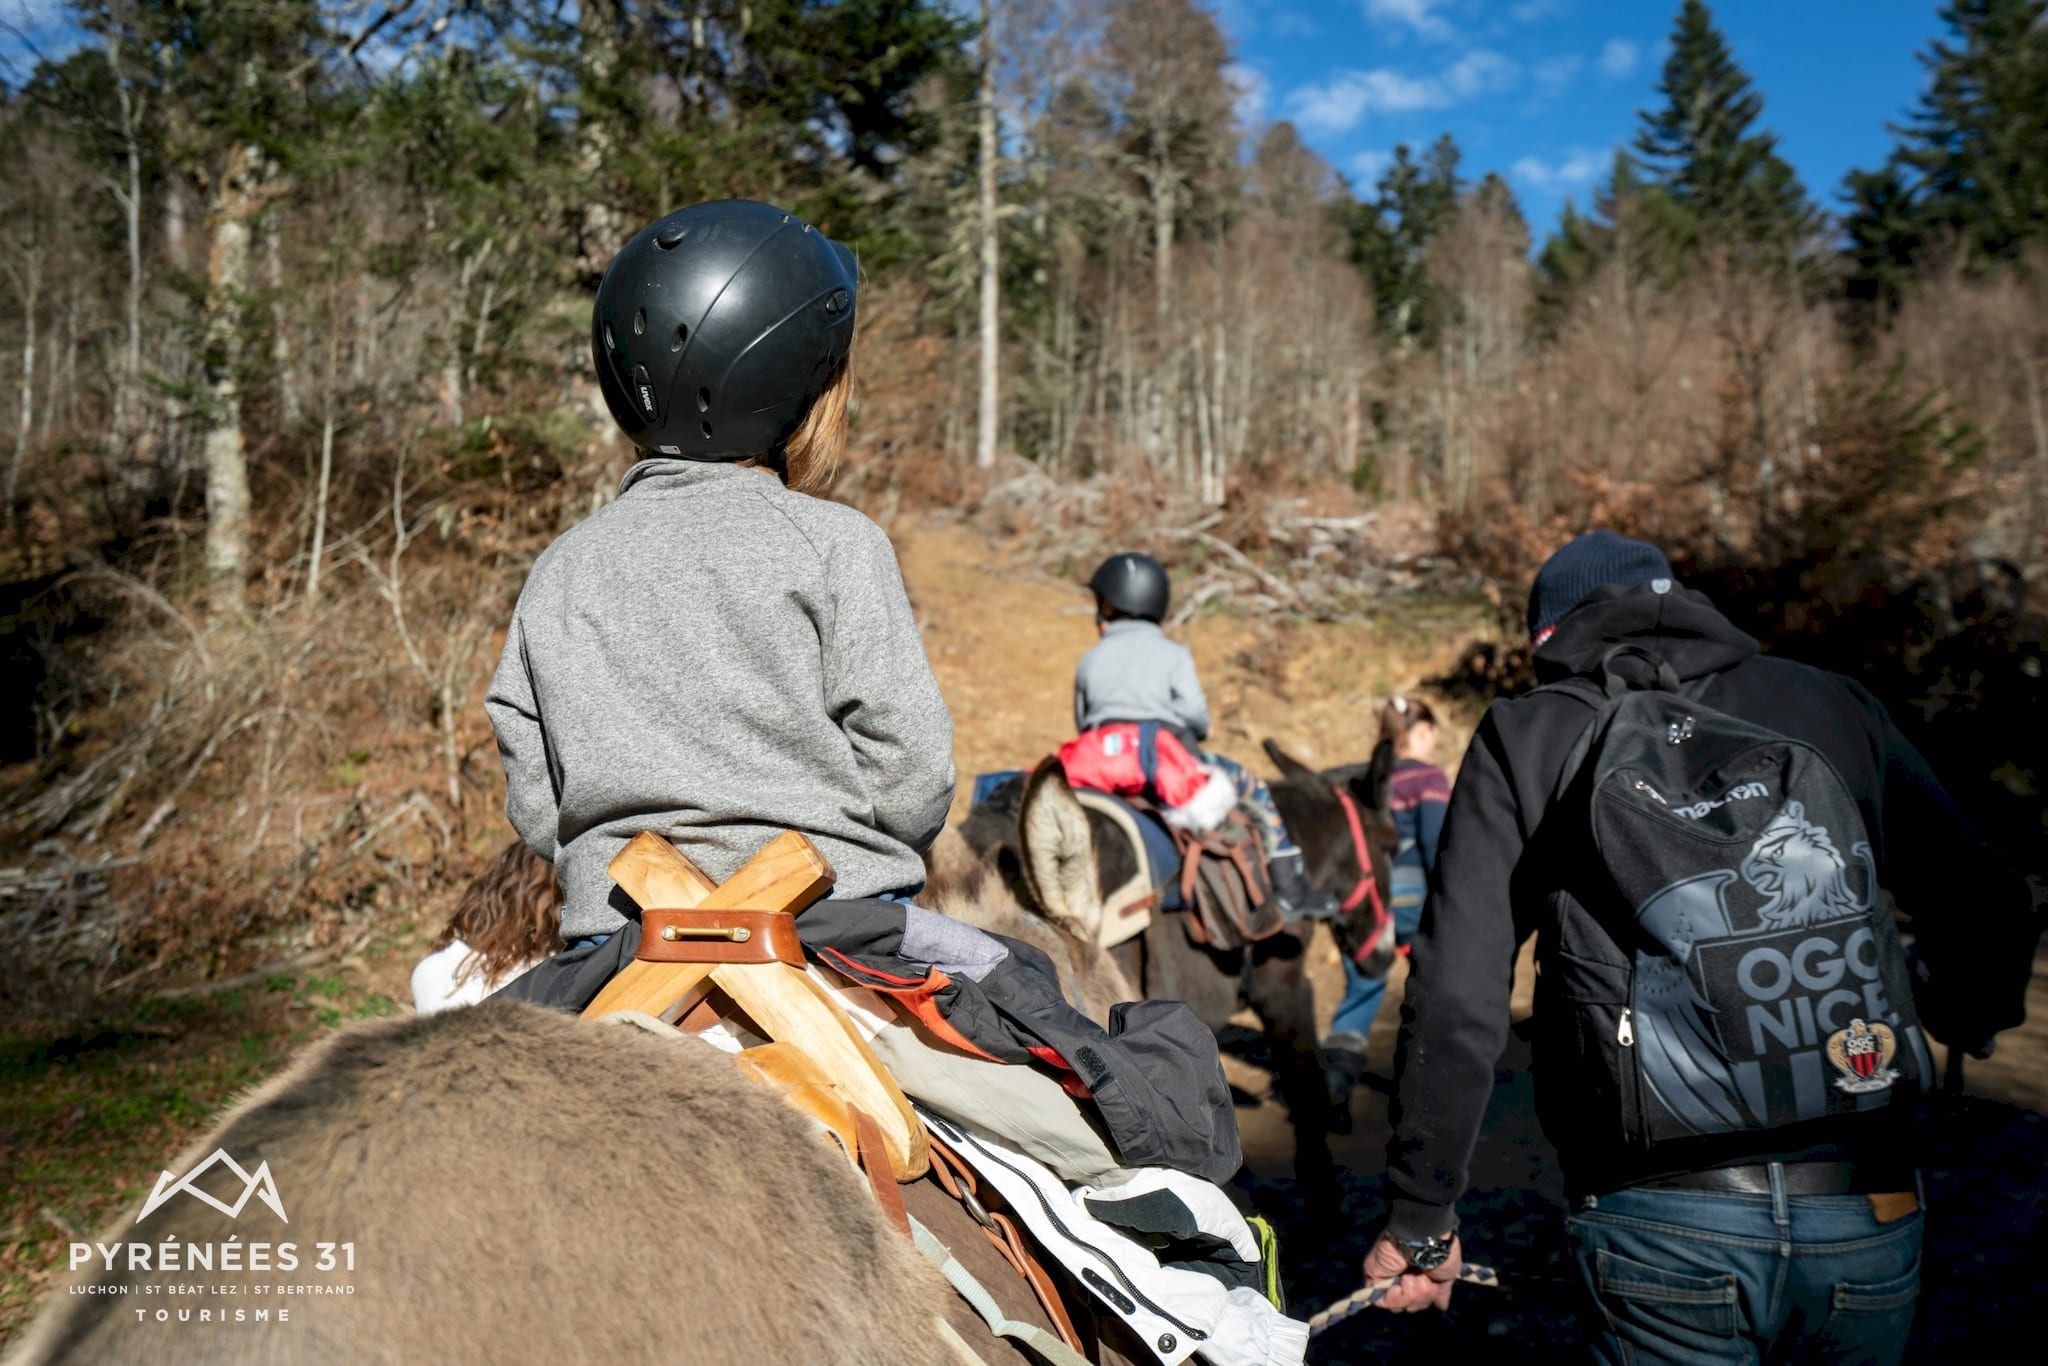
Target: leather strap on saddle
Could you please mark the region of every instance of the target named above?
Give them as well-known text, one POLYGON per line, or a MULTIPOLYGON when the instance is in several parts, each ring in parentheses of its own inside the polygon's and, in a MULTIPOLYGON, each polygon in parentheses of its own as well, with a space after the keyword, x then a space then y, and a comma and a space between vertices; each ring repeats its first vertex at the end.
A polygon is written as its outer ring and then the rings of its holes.
POLYGON ((805 961, 793 914, 787 912, 722 909, 645 909, 642 913, 641 939, 635 958, 643 961, 673 963, 731 963, 760 964, 782 962, 801 968, 805 961))
POLYGON ((932 1174, 949 1196, 959 1201, 981 1227, 985 1237, 1029 1285, 1067 1347, 1086 1356, 1088 1351, 1073 1323, 1052 1276, 1032 1252, 1029 1243, 1009 1215, 988 1210, 979 1198, 978 1181, 973 1169, 934 1134, 929 1135, 932 1174))
POLYGON ((871 1116, 857 1107, 850 1107, 858 1138, 860 1167, 870 1183, 873 1194, 886 1222, 906 1239, 911 1237, 910 1221, 886 1151, 879 1126, 871 1116))

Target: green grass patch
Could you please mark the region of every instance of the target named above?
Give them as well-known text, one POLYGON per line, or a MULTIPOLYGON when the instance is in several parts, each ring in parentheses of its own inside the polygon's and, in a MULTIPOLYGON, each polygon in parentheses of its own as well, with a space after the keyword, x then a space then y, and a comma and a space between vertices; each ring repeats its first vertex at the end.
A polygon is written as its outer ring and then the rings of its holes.
POLYGON ((0 1347, 13 1338, 67 1273, 69 1242, 88 1239, 135 1211, 164 1169, 238 1096, 281 1069, 303 1044, 346 1021, 389 1016, 401 1008, 391 997, 351 985, 340 976, 275 974, 259 986, 234 989, 209 998, 143 1002, 121 1014, 63 1030, 31 1021, 0 1031, 0 1152, 7 1156, 8 1181, 0 1191, 0 1347))

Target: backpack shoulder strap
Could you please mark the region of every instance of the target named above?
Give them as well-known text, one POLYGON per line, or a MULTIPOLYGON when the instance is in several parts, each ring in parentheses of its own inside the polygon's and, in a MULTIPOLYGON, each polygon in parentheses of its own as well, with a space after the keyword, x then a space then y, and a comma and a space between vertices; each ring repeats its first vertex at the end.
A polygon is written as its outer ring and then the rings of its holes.
POLYGON ((1613 696, 1599 683, 1587 676, 1576 675, 1536 689, 1535 693, 1549 693, 1571 697, 1592 709, 1593 714, 1579 734, 1551 794, 1551 805, 1557 804, 1574 782, 1588 757, 1595 739, 1619 705, 1621 698, 1613 696))
POLYGON ((1642 644, 1626 641, 1607 650, 1599 664, 1599 678, 1577 674, 1535 690, 1571 696, 1593 708, 1596 714, 1580 734, 1553 789, 1552 804, 1561 799, 1577 778, 1595 742, 1630 691, 1627 681, 1612 668, 1618 659, 1631 656, 1647 661, 1656 668, 1655 689, 1696 698, 1703 679, 1683 686, 1671 665, 1661 656, 1642 644))

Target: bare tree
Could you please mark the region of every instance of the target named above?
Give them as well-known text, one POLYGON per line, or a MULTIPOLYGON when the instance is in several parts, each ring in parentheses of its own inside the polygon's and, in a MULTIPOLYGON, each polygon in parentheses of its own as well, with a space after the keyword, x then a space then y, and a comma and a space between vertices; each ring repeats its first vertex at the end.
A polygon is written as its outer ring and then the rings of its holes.
POLYGON ((979 287, 980 339, 976 464, 982 468, 993 466, 996 456, 999 414, 999 222, 997 186, 999 147, 999 129, 996 102, 996 32, 992 0, 981 0, 980 71, 978 110, 979 167, 979 287))
POLYGON ((131 438, 130 406, 141 369, 141 301, 144 277, 140 221, 142 200, 139 131, 147 102, 136 95, 122 57, 128 13, 125 7, 117 3, 108 10, 103 36, 104 51, 116 96, 125 179, 108 185, 123 213, 127 274, 123 299, 124 345, 113 389, 110 444, 120 448, 131 438))
POLYGON ((262 210, 266 196, 266 159, 261 147, 238 142, 230 147, 209 188, 212 241, 209 257, 206 325, 205 430, 202 447, 206 484, 207 526, 204 563, 215 613, 238 613, 246 610, 250 499, 243 424, 241 381, 243 316, 248 294, 251 221, 262 210))
POLYGON ((0 264, 20 306, 22 331, 16 432, 0 493, 5 502, 4 522, 13 527, 15 497, 35 422, 35 381, 40 348, 39 327, 49 254, 53 243, 52 219, 58 200, 54 176, 48 174, 51 149, 40 139, 29 135, 10 148, 16 158, 5 181, 0 183, 0 264))

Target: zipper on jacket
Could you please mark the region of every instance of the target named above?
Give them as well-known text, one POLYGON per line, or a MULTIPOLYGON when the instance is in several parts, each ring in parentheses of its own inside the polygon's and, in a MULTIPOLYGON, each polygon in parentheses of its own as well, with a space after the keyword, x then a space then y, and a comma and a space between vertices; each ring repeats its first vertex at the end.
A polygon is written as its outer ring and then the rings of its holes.
POLYGON ((1624 1047, 1632 1048, 1635 1040, 1632 1018, 1632 1007, 1624 1006, 1620 1014, 1616 1038, 1619 1044, 1624 1047))

